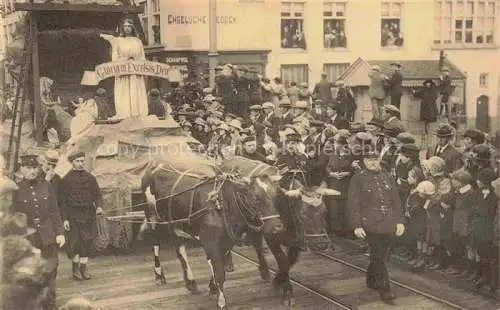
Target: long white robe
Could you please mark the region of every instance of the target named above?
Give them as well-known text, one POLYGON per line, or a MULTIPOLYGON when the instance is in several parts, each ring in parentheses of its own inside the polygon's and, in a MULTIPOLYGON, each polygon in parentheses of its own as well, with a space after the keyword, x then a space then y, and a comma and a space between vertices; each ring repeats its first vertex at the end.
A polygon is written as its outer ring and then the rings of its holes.
MULTIPOLYGON (((124 75, 115 77, 114 95, 116 114, 116 118, 126 118, 134 116, 148 116, 148 102, 144 76, 140 75, 124 75)), ((112 61, 116 62, 132 60, 146 60, 143 44, 140 39, 133 37, 116 37, 109 35, 104 35, 103 38, 107 40, 112 46, 112 61)))

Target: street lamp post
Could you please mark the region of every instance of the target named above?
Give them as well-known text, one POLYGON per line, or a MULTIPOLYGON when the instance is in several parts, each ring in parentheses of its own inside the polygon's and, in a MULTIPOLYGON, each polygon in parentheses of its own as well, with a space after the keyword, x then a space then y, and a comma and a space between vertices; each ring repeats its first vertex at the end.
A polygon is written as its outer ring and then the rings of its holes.
POLYGON ((216 19, 217 15, 216 11, 217 11, 217 0, 209 0, 209 50, 208 54, 209 66, 209 85, 213 90, 215 87, 215 69, 218 64, 217 39, 217 23, 216 19))

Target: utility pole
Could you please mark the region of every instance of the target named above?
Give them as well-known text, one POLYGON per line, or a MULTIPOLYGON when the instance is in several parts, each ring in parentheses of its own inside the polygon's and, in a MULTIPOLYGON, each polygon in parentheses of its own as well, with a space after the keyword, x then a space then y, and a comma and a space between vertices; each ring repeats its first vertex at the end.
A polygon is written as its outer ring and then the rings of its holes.
POLYGON ((217 0, 209 0, 209 50, 208 54, 209 66, 209 85, 213 90, 215 87, 215 69, 218 64, 217 39, 217 0))
MULTIPOLYGON (((497 126, 496 130, 500 130, 500 75, 498 76, 497 87, 497 104, 496 119, 497 121, 496 128, 497 126)), ((500 275, 500 270, 499 273, 500 275)))

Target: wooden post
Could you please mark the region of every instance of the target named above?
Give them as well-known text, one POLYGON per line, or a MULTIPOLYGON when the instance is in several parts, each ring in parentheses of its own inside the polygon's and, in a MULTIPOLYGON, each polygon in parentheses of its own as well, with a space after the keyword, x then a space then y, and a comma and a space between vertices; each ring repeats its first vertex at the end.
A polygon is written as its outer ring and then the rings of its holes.
POLYGON ((500 130, 500 75, 498 76, 497 87, 497 103, 496 120, 496 130, 500 130))
POLYGON ((43 133, 41 129, 42 125, 41 104, 40 83, 39 60, 39 44, 38 21, 38 14, 34 12, 30 12, 29 23, 30 35, 32 42, 32 60, 31 58, 32 66, 32 78, 33 92, 32 101, 34 109, 34 122, 35 138, 38 145, 40 145, 43 141, 43 133))
POLYGON ((218 64, 217 39, 217 12, 216 14, 217 8, 217 0, 209 0, 209 50, 208 54, 209 66, 209 85, 213 90, 215 87, 215 69, 218 64))

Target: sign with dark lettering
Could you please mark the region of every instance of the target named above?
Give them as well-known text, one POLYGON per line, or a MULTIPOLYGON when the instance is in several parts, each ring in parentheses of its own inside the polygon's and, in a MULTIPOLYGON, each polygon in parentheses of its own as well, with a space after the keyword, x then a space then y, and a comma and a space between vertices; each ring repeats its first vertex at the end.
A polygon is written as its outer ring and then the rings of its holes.
MULTIPOLYGON (((208 24, 208 16, 195 16, 175 15, 169 14, 167 17, 167 23, 170 25, 189 25, 204 24, 208 24)), ((236 16, 216 16, 216 24, 236 24, 236 16)))
POLYGON ((169 79, 169 72, 171 71, 171 67, 167 64, 160 63, 156 62, 146 61, 128 61, 126 62, 111 62, 100 64, 95 67, 95 75, 98 81, 99 82, 103 80, 111 77, 127 75, 142 75, 149 76, 166 79, 169 79))
MULTIPOLYGON (((267 38, 261 34, 268 32, 269 23, 254 23, 263 17, 268 15, 268 6, 262 4, 262 0, 250 0, 251 4, 238 0, 231 1, 218 1, 215 21, 217 25, 217 45, 219 50, 249 50, 266 49, 268 45, 267 38), (234 40, 227 40, 222 38, 234 38, 234 40)), ((163 25, 161 29, 162 33, 161 38, 169 52, 177 52, 189 50, 209 50, 209 33, 210 15, 209 6, 206 1, 170 0, 158 1, 162 6, 161 11, 167 12, 162 20, 163 25)), ((178 62, 171 65, 180 65, 178 62)))

